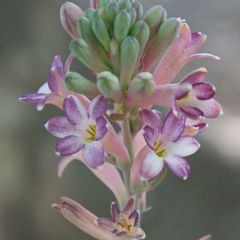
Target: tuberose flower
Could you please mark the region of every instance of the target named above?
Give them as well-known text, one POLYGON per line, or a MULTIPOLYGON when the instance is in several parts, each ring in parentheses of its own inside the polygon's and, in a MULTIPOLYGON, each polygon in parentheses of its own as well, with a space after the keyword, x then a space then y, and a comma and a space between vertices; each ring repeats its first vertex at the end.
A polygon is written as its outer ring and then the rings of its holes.
POLYGON ((107 131, 107 122, 104 116, 107 109, 107 101, 104 97, 100 96, 93 99, 89 106, 88 110, 86 110, 79 99, 75 96, 69 95, 64 101, 64 110, 65 116, 57 117, 50 119, 48 123, 45 126, 49 133, 61 139, 56 146, 56 153, 62 156, 68 156, 76 153, 83 150, 83 159, 85 163, 89 166, 93 168, 97 168, 102 165, 103 165, 105 157, 104 153, 103 146, 100 140, 103 138, 107 131))
POLYGON ((180 112, 177 118, 171 110, 162 125, 158 112, 146 109, 140 110, 140 115, 143 121, 144 125, 144 137, 148 146, 149 146, 152 151, 148 152, 141 165, 140 172, 141 176, 145 179, 150 180, 158 176, 161 171, 165 165, 177 176, 182 179, 185 180, 189 177, 190 167, 187 161, 183 158, 190 155, 194 153, 198 150, 200 146, 198 142, 192 137, 181 137, 184 130, 186 118, 184 114, 180 112))
MULTIPOLYGON (((72 62, 73 58, 72 54, 70 54, 67 59, 64 66, 63 65, 61 58, 59 55, 55 56, 51 65, 51 68, 49 73, 47 82, 44 83, 36 93, 30 93, 26 94, 19 98, 22 102, 32 103, 36 104, 36 107, 38 111, 44 110, 43 109, 46 104, 52 104, 57 106, 62 109, 64 99, 71 93, 65 86, 64 84, 64 80, 65 76, 69 71, 70 66, 72 62)), ((82 103, 86 106, 88 102, 88 100, 84 97, 79 94, 73 94, 76 95, 81 99, 82 103)))
POLYGON ((145 234, 143 230, 139 227, 140 225, 140 214, 139 210, 134 210, 134 200, 135 199, 131 198, 121 212, 118 206, 115 202, 112 203, 111 208, 111 219, 105 218, 100 218, 97 220, 99 225, 100 226, 108 231, 112 232, 113 236, 124 237, 128 239, 143 239, 145 238, 145 234))

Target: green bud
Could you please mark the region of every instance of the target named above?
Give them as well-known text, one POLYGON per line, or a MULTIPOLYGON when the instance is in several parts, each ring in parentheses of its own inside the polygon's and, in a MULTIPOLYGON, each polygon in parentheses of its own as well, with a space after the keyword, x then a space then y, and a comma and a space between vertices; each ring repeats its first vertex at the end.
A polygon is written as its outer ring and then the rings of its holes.
POLYGON ((111 98, 115 100, 120 100, 122 95, 121 94, 119 80, 116 76, 111 73, 112 72, 105 72, 99 73, 97 76, 97 85, 98 89, 102 95, 108 98, 111 98))
POLYGON ((65 84, 67 88, 71 91, 79 93, 84 95, 88 97, 94 97, 98 95, 99 93, 99 92, 95 84, 89 80, 85 78, 81 75, 75 72, 69 72, 65 77, 65 84))
POLYGON ((126 10, 127 11, 129 15, 131 20, 131 25, 130 23, 131 26, 135 23, 137 18, 137 14, 134 8, 131 8, 126 10))
POLYGON ((154 83, 152 74, 147 72, 141 72, 143 73, 139 73, 133 80, 132 79, 129 85, 128 94, 129 95, 134 98, 139 99, 141 99, 150 96, 153 92, 155 85, 154 83))
POLYGON ((99 4, 100 8, 103 8, 107 6, 108 2, 108 0, 99 0, 99 4))
POLYGON ((133 8, 135 9, 137 16, 137 20, 136 18, 137 21, 142 19, 144 14, 144 11, 142 5, 139 1, 137 1, 133 4, 133 8))
POLYGON ((91 8, 89 8, 85 10, 84 15, 84 16, 90 20, 91 22, 93 20, 94 12, 97 11, 91 8))
POLYGON ((143 21, 139 21, 135 23, 132 28, 131 31, 130 35, 135 37, 138 41, 140 46, 140 50, 139 55, 141 56, 149 39, 150 31, 150 30, 147 24, 143 21))
POLYGON ((89 46, 86 41, 82 39, 77 39, 79 40, 75 40, 70 43, 70 50, 74 56, 75 57, 80 61, 87 67, 93 71, 97 73, 99 72, 106 71, 106 70, 111 71, 111 68, 110 68, 103 63, 89 47, 89 46))
POLYGON ((129 30, 131 22, 131 20, 130 16, 125 10, 121 10, 117 15, 114 21, 113 33, 115 38, 120 42, 121 42, 127 37, 129 30))
POLYGON ((106 53, 103 48, 99 43, 92 29, 91 21, 88 18, 84 17, 78 22, 77 26, 78 30, 82 37, 88 44, 91 49, 98 57, 100 59, 108 66, 111 67, 111 63, 106 53))
POLYGON ((113 24, 115 18, 119 10, 119 7, 116 1, 113 2, 108 4, 106 8, 106 13, 108 21, 112 24, 113 24))
POLYGON ((179 25, 180 27, 179 21, 175 18, 170 18, 162 24, 157 33, 153 41, 144 58, 144 69, 151 70, 161 59, 164 55, 167 50, 173 42, 177 37, 179 32, 179 25))
POLYGON ((120 74, 121 88, 123 91, 127 90, 129 81, 132 77, 133 73, 135 70, 137 63, 140 49, 139 44, 136 38, 134 37, 127 37, 123 42, 121 45, 120 67, 120 74))
POLYGON ((99 14, 99 13, 97 10, 94 14, 92 24, 92 28, 96 36, 99 41, 104 47, 107 51, 109 48, 110 41, 111 39, 108 30, 107 26, 99 14))
POLYGON ((162 6, 158 5, 159 6, 155 6, 148 10, 144 17, 144 20, 149 27, 150 29, 150 36, 152 37, 156 32, 159 28, 162 23, 167 19, 167 13, 165 9, 162 6))
POLYGON ((132 4, 130 0, 119 0, 119 3, 120 9, 128 9, 132 7, 132 4))

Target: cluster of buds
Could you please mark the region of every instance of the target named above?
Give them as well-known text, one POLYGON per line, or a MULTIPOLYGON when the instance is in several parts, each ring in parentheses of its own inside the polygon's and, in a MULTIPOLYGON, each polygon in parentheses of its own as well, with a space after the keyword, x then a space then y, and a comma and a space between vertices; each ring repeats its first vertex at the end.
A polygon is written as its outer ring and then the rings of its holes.
POLYGON ((94 175, 100 179, 114 194, 117 202, 111 205, 111 219, 97 217, 82 206, 69 198, 62 198, 61 203, 53 205, 63 216, 75 225, 96 239, 106 240, 145 239, 145 233, 140 227, 140 215, 148 210, 146 200, 147 193, 155 189, 162 181, 166 175, 168 169, 180 179, 185 180, 189 177, 190 167, 185 157, 193 154, 199 149, 200 145, 194 137, 207 128, 207 118, 216 118, 222 114, 222 109, 219 103, 214 99, 215 87, 205 81, 207 77, 207 71, 204 67, 195 70, 178 83, 172 83, 176 75, 186 64, 195 59, 206 58, 218 60, 218 57, 211 54, 198 52, 206 40, 206 36, 199 32, 192 32, 186 22, 179 18, 168 18, 166 10, 160 5, 153 7, 145 13, 139 0, 91 0, 89 8, 84 11, 74 3, 67 2, 62 5, 60 13, 62 25, 72 39, 70 46, 70 53, 64 65, 60 56, 54 57, 48 77, 48 81, 42 85, 37 92, 24 95, 20 99, 25 102, 35 103, 38 110, 42 110, 46 104, 52 104, 63 110, 63 115, 50 119, 45 125, 48 132, 59 139, 56 145, 56 154, 62 157, 58 165, 58 175, 62 176, 65 169, 73 160, 82 161, 94 175), (78 73, 71 70, 71 63, 75 58, 93 72, 94 78, 90 80, 78 73), (165 118, 160 109, 167 111, 165 118))

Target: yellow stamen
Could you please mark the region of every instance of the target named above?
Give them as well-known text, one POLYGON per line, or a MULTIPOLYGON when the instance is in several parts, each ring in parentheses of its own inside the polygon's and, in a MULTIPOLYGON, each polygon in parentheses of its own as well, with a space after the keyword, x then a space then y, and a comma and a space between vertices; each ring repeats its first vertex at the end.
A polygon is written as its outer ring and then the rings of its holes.
POLYGON ((90 142, 95 140, 96 132, 96 125, 94 124, 90 124, 92 125, 89 125, 87 129, 86 130, 86 131, 88 135, 89 136, 85 139, 90 142))

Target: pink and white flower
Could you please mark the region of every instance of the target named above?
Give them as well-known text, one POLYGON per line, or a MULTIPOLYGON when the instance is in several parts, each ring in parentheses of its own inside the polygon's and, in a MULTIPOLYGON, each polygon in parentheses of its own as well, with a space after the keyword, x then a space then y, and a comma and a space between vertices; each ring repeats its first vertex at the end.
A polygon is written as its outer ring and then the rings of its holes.
POLYGON ((61 139, 56 146, 56 154, 63 156, 68 156, 76 153, 83 150, 83 159, 88 166, 93 168, 97 168, 103 165, 105 157, 103 146, 101 140, 105 135, 107 131, 107 122, 104 116, 106 112, 107 108, 107 101, 103 96, 99 96, 92 100, 87 111, 85 109, 80 100, 75 96, 69 95, 64 101, 64 110, 65 116, 57 117, 50 119, 48 123, 45 126, 49 133, 61 139))
MULTIPOLYGON (((73 60, 73 58, 72 54, 70 54, 66 61, 64 67, 61 58, 59 55, 55 56, 51 65, 51 68, 49 73, 47 82, 44 83, 36 93, 30 93, 26 94, 19 98, 22 102, 32 103, 36 104, 36 107, 38 111, 44 110, 43 109, 46 104, 51 104, 55 105, 60 108, 62 108, 64 99, 69 95, 72 94, 65 86, 64 83, 64 79, 67 73, 69 72, 70 66, 73 60)), ((79 94, 73 94, 77 96, 79 96, 78 97, 84 105, 86 107, 89 101, 83 96, 79 94)))
POLYGON ((158 112, 146 109, 140 110, 140 115, 143 121, 144 125, 144 137, 147 144, 151 150, 147 154, 143 160, 141 164, 140 171, 141 177, 147 180, 150 180, 158 176, 161 172, 165 164, 176 176, 184 180, 188 178, 190 170, 188 162, 183 158, 194 153, 198 150, 200 146, 198 142, 192 137, 181 137, 184 130, 186 118, 184 114, 180 113, 178 117, 175 116, 171 110, 163 123, 162 123, 158 112))

